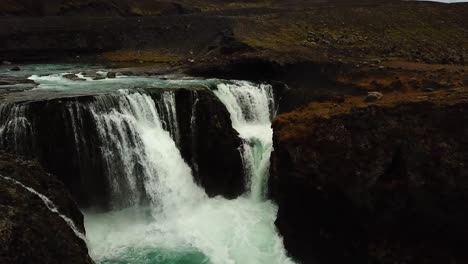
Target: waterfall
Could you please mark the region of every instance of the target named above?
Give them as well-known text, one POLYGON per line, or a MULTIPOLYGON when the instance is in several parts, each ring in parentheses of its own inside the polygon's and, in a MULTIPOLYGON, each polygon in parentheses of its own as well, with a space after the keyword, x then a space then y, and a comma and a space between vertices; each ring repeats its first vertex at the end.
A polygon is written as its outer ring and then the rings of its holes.
POLYGON ((190 124, 191 138, 191 143, 192 147, 191 162, 193 166, 194 174, 198 176, 199 170, 199 169, 198 165, 196 161, 196 151, 195 151, 197 146, 196 137, 197 133, 196 129, 196 125, 197 119, 196 121, 197 112, 197 108, 199 100, 198 95, 196 91, 194 91, 194 96, 195 100, 192 105, 191 114, 190 124))
POLYGON ((262 84, 258 85, 244 81, 234 81, 236 82, 219 84, 215 93, 218 97, 225 105, 230 113, 233 126, 238 132, 243 142, 242 150, 240 150, 246 173, 249 177, 247 189, 249 190, 250 198, 257 200, 265 199, 266 195, 266 188, 269 170, 271 151, 272 153, 272 135, 271 120, 274 114, 275 103, 271 85, 262 84))
POLYGON ((168 131, 169 131, 176 144, 180 144, 180 138, 178 125, 177 118, 176 106, 175 101, 175 91, 167 91, 162 94, 160 102, 157 102, 156 107, 157 105, 158 112, 161 117, 163 128, 168 131))
MULTIPOLYGON (((96 188, 94 176, 102 174, 93 171, 96 167, 88 164, 95 159, 100 159, 99 168, 105 177, 105 189, 102 193, 108 192, 111 211, 107 212, 88 210, 84 212, 90 254, 97 263, 161 263, 200 264, 204 263, 223 264, 258 264, 262 263, 281 264, 294 263, 287 256, 281 237, 277 234, 274 223, 278 207, 265 197, 272 142, 271 120, 273 116, 274 100, 271 86, 239 81, 225 82, 219 84, 213 92, 222 102, 230 113, 233 127, 239 134, 242 141, 240 152, 248 179, 247 194, 231 201, 220 197, 209 198, 203 189, 194 182, 193 174, 197 172, 196 156, 192 155, 193 169, 185 162, 178 147, 181 139, 177 117, 177 105, 174 91, 166 90, 150 95, 147 90, 122 90, 108 94, 94 96, 90 99, 66 102, 62 120, 66 119, 67 124, 64 129, 68 137, 62 141, 72 142, 75 146, 80 173, 92 174, 87 180, 90 188, 96 188), (92 153, 91 158, 86 157, 86 153, 92 153)), ((0 108, 0 112, 5 111, 11 124, 0 130, 0 134, 22 125, 21 131, 29 131, 31 127, 28 122, 23 122, 24 111, 5 109, 0 108)), ((197 130, 197 116, 204 115, 199 106, 200 102, 195 91, 191 109, 190 128, 192 148, 197 145, 194 135, 205 132, 197 130)))
POLYGON ((176 122, 174 93, 163 94, 161 104, 157 106, 149 95, 136 92, 132 93, 123 89, 117 97, 102 96, 98 99, 96 104, 90 106, 95 120, 98 132, 102 145, 103 160, 106 165, 108 179, 111 184, 111 198, 114 208, 122 208, 150 203, 166 213, 204 198, 204 192, 193 183, 190 169, 181 156, 176 144, 178 135, 176 122), (167 120, 170 124, 164 122, 165 116, 167 120))
POLYGON ((32 126, 26 115, 28 110, 28 105, 2 104, 0 107, 0 147, 17 153, 27 153, 33 147, 32 126))
MULTIPOLYGON (((267 85, 257 86, 247 82, 238 82, 224 86, 220 85, 215 93, 220 97, 233 116, 233 125, 239 132, 244 142, 242 153, 246 169, 251 177, 248 197, 240 197, 234 200, 227 200, 221 197, 208 198, 203 190, 194 182, 191 169, 182 158, 177 146, 173 131, 174 126, 170 126, 161 121, 162 117, 168 115, 160 109, 174 109, 175 102, 170 95, 161 102, 155 102, 146 94, 124 91, 115 99, 102 98, 103 102, 94 106, 93 112, 112 182, 113 198, 118 201, 124 198, 127 209, 101 214, 86 212, 85 222, 89 237, 91 254, 98 263, 172 263, 257 264, 261 263, 282 264, 293 263, 287 256, 281 239, 276 232, 274 223, 277 209, 273 203, 265 199, 264 195, 271 149, 271 110, 274 103, 271 87, 267 85), (121 163, 126 167, 124 175, 112 175, 121 163), (147 207, 140 199, 149 196, 147 207)), ((191 133, 204 133, 193 129, 196 123, 197 107, 197 97, 192 104, 191 133)))
POLYGON ((87 241, 85 236, 78 230, 72 220, 66 216, 60 213, 59 211, 53 202, 44 195, 39 193, 32 188, 28 187, 17 181, 11 178, 0 175, 0 177, 7 181, 12 183, 26 190, 42 200, 45 206, 52 212, 56 214, 61 218, 64 220, 64 221, 70 228, 75 234, 77 237, 86 242, 87 241))

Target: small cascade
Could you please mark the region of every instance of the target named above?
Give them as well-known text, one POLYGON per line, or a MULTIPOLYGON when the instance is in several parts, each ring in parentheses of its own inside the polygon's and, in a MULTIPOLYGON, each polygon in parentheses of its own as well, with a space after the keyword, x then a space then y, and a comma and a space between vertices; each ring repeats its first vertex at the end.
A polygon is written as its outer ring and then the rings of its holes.
POLYGON ((180 134, 177 120, 177 116, 175 100, 175 91, 168 91, 163 93, 160 100, 156 102, 156 106, 161 119, 163 128, 168 131, 169 131, 172 137, 178 146, 180 143, 180 134))
POLYGON ((82 137, 81 132, 82 131, 84 126, 83 115, 83 106, 80 104, 73 102, 75 103, 70 103, 67 105, 67 109, 69 116, 69 120, 71 120, 71 124, 73 132, 74 140, 76 147, 76 151, 77 157, 80 157, 81 150, 81 146, 87 144, 86 139, 85 137, 82 137))
POLYGON ((46 196, 39 193, 32 188, 28 187, 17 181, 11 178, 0 175, 0 177, 9 182, 21 187, 34 195, 42 200, 44 204, 50 211, 56 214, 65 221, 65 222, 75 234, 77 237, 86 242, 87 240, 85 236, 78 230, 72 220, 66 216, 60 213, 54 203, 48 198, 46 196))
POLYGON ((192 152, 191 157, 191 161, 195 175, 198 175, 199 171, 199 169, 198 165, 196 161, 196 155, 195 151, 197 147, 197 141, 196 143, 197 134, 196 125, 197 119, 196 121, 197 112, 197 108, 199 100, 198 96, 196 91, 194 91, 194 99, 195 99, 192 105, 191 114, 190 125, 191 137, 191 141, 192 147, 191 145, 192 152))
POLYGON ((250 198, 256 200, 262 200, 266 197, 268 173, 272 148, 272 137, 271 120, 274 115, 275 104, 272 87, 270 85, 262 84, 258 85, 244 81, 233 81, 235 82, 219 84, 215 93, 218 97, 226 106, 230 113, 233 126, 238 132, 243 141, 243 145, 241 153, 246 173, 249 177, 248 186, 247 186, 250 193, 250 198))
POLYGON ((6 149, 13 152, 25 154, 29 152, 33 147, 33 130, 31 122, 27 119, 28 106, 21 104, 18 105, 14 104, 2 104, 0 107, 0 146, 2 149, 6 149))

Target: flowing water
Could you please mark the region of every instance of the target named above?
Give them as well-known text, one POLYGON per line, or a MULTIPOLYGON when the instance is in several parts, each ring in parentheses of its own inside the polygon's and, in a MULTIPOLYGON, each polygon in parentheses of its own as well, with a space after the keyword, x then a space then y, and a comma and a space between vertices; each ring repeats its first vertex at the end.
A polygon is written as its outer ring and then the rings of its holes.
MULTIPOLYGON (((90 80, 76 83, 63 79, 63 72, 51 75, 30 77, 41 84, 32 92, 43 93, 52 91, 56 94, 90 93, 96 95, 96 100, 87 104, 71 103, 68 107, 68 114, 75 117, 72 122, 74 137, 77 148, 88 139, 81 137, 82 121, 78 116, 83 112, 90 112, 97 130, 102 159, 109 184, 112 211, 104 213, 89 210, 85 211, 85 224, 90 254, 97 263, 162 263, 199 264, 203 263, 224 264, 282 264, 293 263, 286 254, 281 237, 277 234, 274 223, 277 211, 277 206, 266 198, 266 189, 272 142, 271 120, 273 116, 274 100, 271 86, 241 81, 203 80, 173 80, 163 81, 156 78, 122 77, 112 80, 90 80), (196 86, 211 87, 216 95, 229 111, 234 129, 238 131, 243 144, 239 151, 247 177, 246 193, 237 199, 228 200, 221 197, 209 198, 203 189, 195 183, 192 170, 182 157, 178 147, 179 140, 175 96, 169 90, 156 101, 143 91, 134 88, 149 88, 154 87, 191 87, 196 86), (103 87, 98 92, 96 87, 103 87)), ((20 125, 27 126, 22 118, 9 120, 11 124, 2 129, 13 129, 20 125)), ((196 121, 197 105, 198 101, 195 97, 192 108, 187 110, 193 113, 191 121, 192 126, 196 121)), ((191 133, 204 133, 193 129, 191 133)))
POLYGON ((58 216, 64 220, 64 221, 70 228, 75 234, 76 236, 84 241, 86 241, 86 237, 77 229, 74 223, 71 219, 64 215, 60 213, 55 205, 49 198, 44 195, 40 193, 39 193, 32 188, 28 187, 17 181, 11 178, 0 175, 0 177, 7 181, 12 183, 26 190, 42 200, 45 206, 52 212, 58 215, 58 216))
POLYGON ((238 132, 243 142, 241 153, 244 166, 248 179, 249 185, 247 189, 251 199, 258 201, 265 199, 266 195, 266 187, 270 162, 270 157, 272 150, 272 137, 271 120, 274 114, 275 105, 273 93, 272 89, 270 85, 257 85, 244 81, 239 81, 229 84, 219 84, 215 93, 225 105, 230 113, 233 126, 238 132))
MULTIPOLYGON (((234 127, 240 134, 244 142, 241 152, 246 169, 250 178, 248 187, 249 193, 235 200, 227 200, 220 197, 208 198, 202 189, 195 184, 189 167, 182 158, 169 128, 165 129, 161 122, 158 108, 150 98, 143 94, 125 92, 119 103, 119 107, 108 113, 94 113, 103 140, 107 140, 105 146, 109 148, 109 158, 119 159, 129 168, 125 179, 119 179, 112 184, 116 196, 125 197, 127 205, 135 205, 124 210, 103 214, 87 213, 86 226, 92 255, 96 261, 103 263, 250 263, 292 263, 287 257, 282 242, 275 229, 276 206, 265 198, 265 188, 272 142, 271 121, 273 101, 271 87, 266 85, 257 86, 246 82, 237 82, 229 84, 219 84, 215 93, 226 105, 230 113, 234 127), (149 205, 143 208, 138 206, 142 191, 150 197, 149 205), (138 181, 145 183, 141 190, 137 185, 138 181), (135 164, 141 168, 135 170, 135 164), (121 186, 124 182, 126 187, 121 186)), ((170 105, 176 103, 172 101, 163 105, 170 105)))

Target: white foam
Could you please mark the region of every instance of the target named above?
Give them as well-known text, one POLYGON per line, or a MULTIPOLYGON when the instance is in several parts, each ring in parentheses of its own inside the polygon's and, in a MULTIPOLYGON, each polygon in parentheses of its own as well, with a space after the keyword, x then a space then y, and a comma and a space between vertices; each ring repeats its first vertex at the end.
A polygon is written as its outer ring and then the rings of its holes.
POLYGON ((52 212, 56 214, 63 219, 70 228, 74 232, 77 237, 86 242, 86 238, 76 227, 74 223, 71 219, 64 215, 60 213, 54 203, 44 195, 41 194, 36 191, 32 188, 28 187, 17 181, 11 178, 0 175, 0 177, 8 181, 25 189, 36 196, 41 199, 48 209, 52 212))

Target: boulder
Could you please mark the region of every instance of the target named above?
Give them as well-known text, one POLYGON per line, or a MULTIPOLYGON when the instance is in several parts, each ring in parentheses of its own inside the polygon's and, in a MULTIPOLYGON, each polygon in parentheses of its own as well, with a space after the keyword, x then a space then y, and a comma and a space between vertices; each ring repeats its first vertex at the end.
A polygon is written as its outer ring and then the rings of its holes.
POLYGON ((106 78, 112 78, 110 79, 115 78, 116 78, 116 73, 114 72, 108 72, 106 76, 108 77, 106 78))
POLYGON ((93 263, 89 255, 85 241, 78 237, 66 222, 56 213, 51 211, 37 195, 27 190, 24 186, 31 188, 50 199, 59 212, 73 221, 78 231, 84 233, 83 216, 62 183, 53 176, 45 172, 37 162, 26 161, 16 156, 0 152, 0 263, 64 263, 89 264, 93 263))
POLYGON ((81 78, 75 74, 66 74, 61 77, 74 81, 86 81, 86 79, 81 78))

